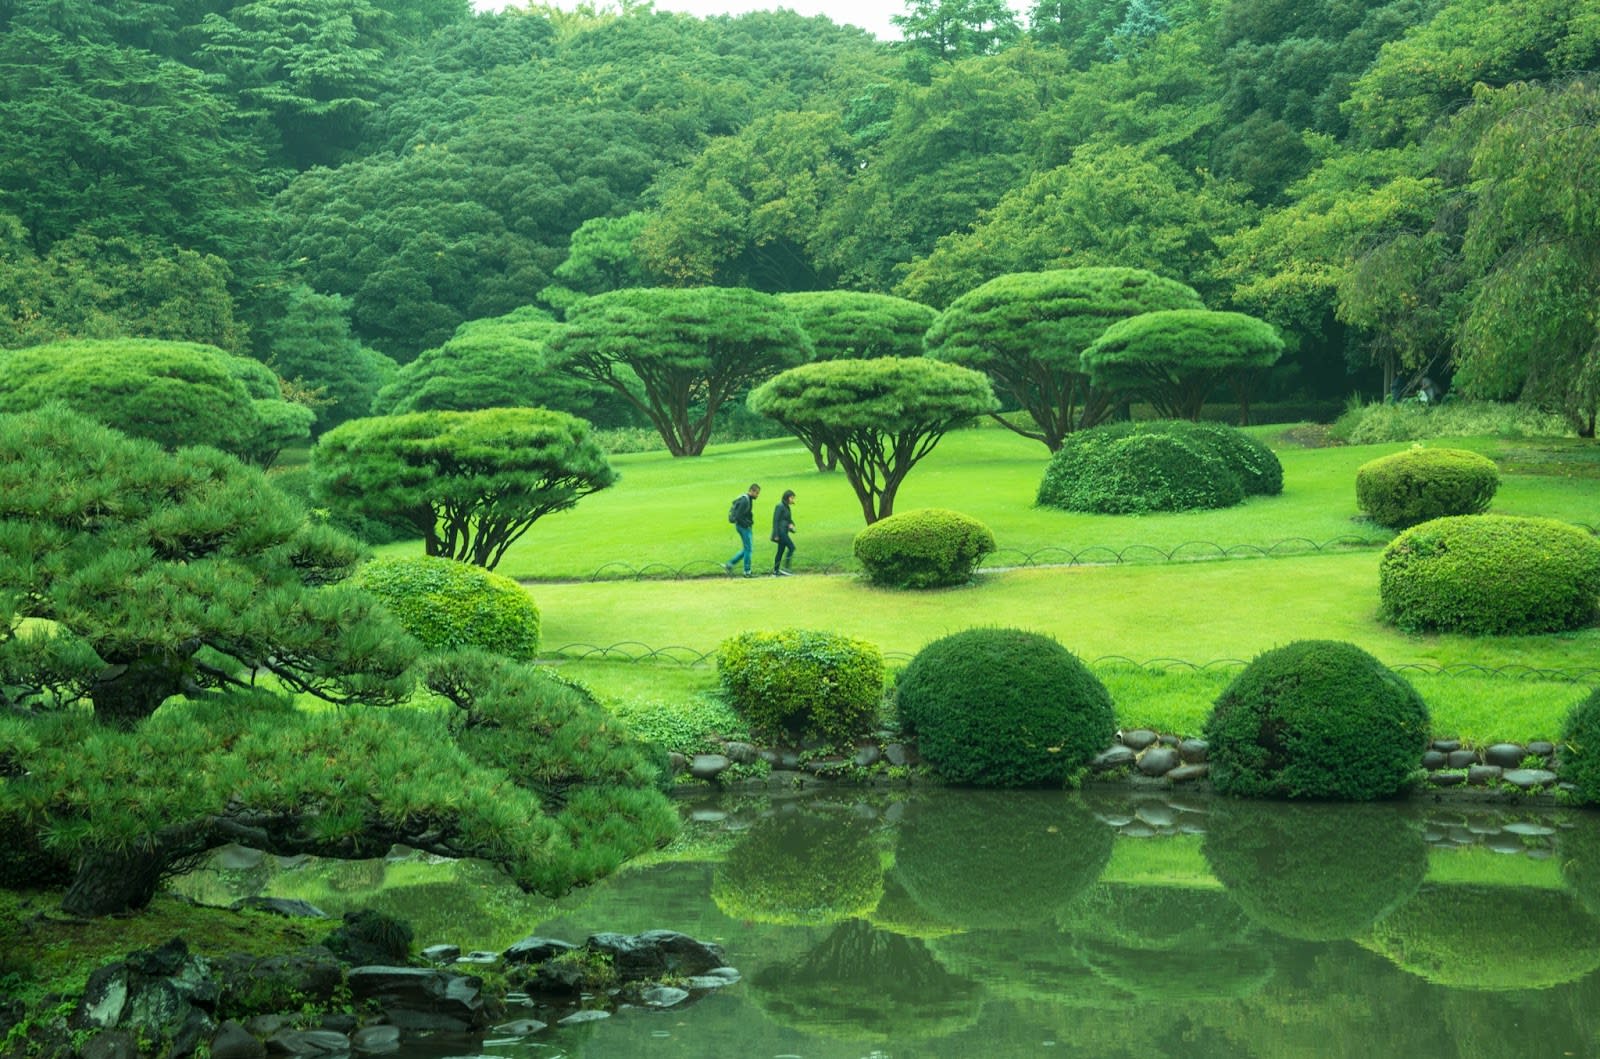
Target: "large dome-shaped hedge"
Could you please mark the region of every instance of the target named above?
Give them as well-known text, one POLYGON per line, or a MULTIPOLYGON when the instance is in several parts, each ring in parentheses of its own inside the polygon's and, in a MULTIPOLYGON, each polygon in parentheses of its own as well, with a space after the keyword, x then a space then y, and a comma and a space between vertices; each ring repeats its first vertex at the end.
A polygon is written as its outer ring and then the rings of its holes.
POLYGON ((1600 540, 1581 528, 1550 519, 1493 515, 1467 515, 1435 519, 1407 529, 1388 545, 1380 561, 1379 588, 1384 616, 1404 630, 1480 634, 1522 634, 1556 632, 1580 627, 1593 622, 1600 604, 1600 540))
POLYGON ((1493 461, 1477 453, 1455 449, 1414 448, 1375 459, 1358 467, 1356 479, 1357 502, 1361 510, 1381 525, 1400 529, 1439 517, 1480 513, 1486 509, 1499 487, 1499 473, 1493 461))
POLYGON ((1282 465, 1266 446, 1235 429, 1220 424, 1167 421, 1110 424, 1069 435, 1049 463, 1037 494, 1037 503, 1082 512, 1112 514, 1210 509, 1236 505, 1248 495, 1273 495, 1282 491, 1282 465))

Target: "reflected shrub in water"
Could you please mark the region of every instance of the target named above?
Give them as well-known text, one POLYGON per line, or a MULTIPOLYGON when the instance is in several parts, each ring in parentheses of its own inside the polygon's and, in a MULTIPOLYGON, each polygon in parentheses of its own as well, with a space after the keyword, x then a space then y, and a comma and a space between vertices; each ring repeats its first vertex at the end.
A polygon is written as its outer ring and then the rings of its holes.
POLYGON ((901 828, 893 875, 931 920, 969 929, 1009 928, 1044 922, 1061 905, 1073 900, 1098 877, 1111 856, 1112 833, 1068 795, 953 791, 911 802, 901 828))
POLYGON ((978 628, 944 637, 922 648, 897 680, 897 707, 903 726, 916 736, 921 757, 950 783, 997 787, 1065 784, 1075 780, 1093 757, 1113 741, 1115 724, 1111 699, 1103 684, 1072 654, 1049 637, 1016 629, 978 628))
POLYGON ((903 937, 858 919, 842 923, 798 963, 770 965, 752 978, 749 989, 761 1009, 781 1024, 823 1036, 858 1041, 892 1042, 902 1049, 909 1040, 937 1039, 974 1025, 981 1010, 982 988, 975 980, 951 974, 921 940, 903 937))
POLYGON ((870 642, 836 633, 798 629, 771 632, 750 630, 724 641, 717 654, 718 675, 731 707, 755 728, 766 733, 847 740, 872 730, 882 698, 885 678, 882 652, 870 642))
POLYGON ((1410 528, 1391 541, 1380 559, 1379 588, 1384 616, 1405 631, 1444 631, 1478 635, 1532 634, 1576 629, 1594 621, 1600 596, 1600 541, 1579 527, 1549 519, 1482 514, 1439 518, 1410 528))
POLYGON ((1415 894, 1427 870, 1427 847, 1415 824, 1382 807, 1323 807, 1268 803, 1228 803, 1210 813, 1203 851, 1215 877, 1227 887, 1229 894, 1254 922, 1289 937, 1318 941, 1344 939, 1356 935, 1415 894))
POLYGON ((1374 926, 1359 943, 1389 958, 1396 966, 1436 984, 1461 989, 1521 991, 1539 989, 1576 981, 1600 967, 1600 923, 1569 893, 1545 889, 1443 885, 1430 885, 1374 926))
POLYGON ((1430 733, 1427 706, 1411 686, 1369 654, 1351 644, 1332 641, 1302 641, 1258 655, 1220 695, 1205 726, 1213 783, 1220 792, 1239 796, 1368 800, 1392 796, 1413 783, 1430 733))
POLYGON ((785 812, 760 818, 731 851, 713 876, 711 895, 718 908, 730 918, 779 925, 820 925, 867 916, 883 894, 883 865, 874 831, 866 822, 849 816, 785 812))
POLYGON ((1600 688, 1573 707, 1564 720, 1561 739, 1560 772, 1562 779, 1575 787, 1578 798, 1587 803, 1600 803, 1600 688))
POLYGON ((1270 952, 1256 944, 1244 943, 1206 945, 1200 948, 1150 949, 1080 935, 1075 943, 1084 961, 1097 977, 1127 994, 1131 998, 1169 1002, 1192 1000, 1235 999, 1253 995, 1272 979, 1275 969, 1270 952))
POLYGON ((1562 878, 1590 914, 1600 917, 1600 821, 1586 814, 1559 832, 1558 845, 1562 878))
POLYGON ((1500 485, 1498 471, 1492 460, 1472 451, 1443 448, 1427 449, 1415 448, 1375 459, 1358 467, 1356 477, 1357 506, 1382 526, 1403 528, 1444 516, 1474 514, 1485 511, 1500 485))
POLYGON ((353 580, 375 596, 403 627, 431 651, 476 648, 519 660, 533 660, 538 650, 541 615, 530 594, 512 579, 469 564, 435 556, 378 559, 361 566, 353 580))

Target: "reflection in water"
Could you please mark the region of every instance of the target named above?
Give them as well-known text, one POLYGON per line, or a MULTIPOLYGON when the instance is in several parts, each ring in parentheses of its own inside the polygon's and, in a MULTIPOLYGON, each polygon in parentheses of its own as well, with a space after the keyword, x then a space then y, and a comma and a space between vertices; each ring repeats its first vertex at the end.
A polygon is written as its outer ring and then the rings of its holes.
MULTIPOLYGON (((531 932, 578 940, 591 931, 672 928, 721 944, 745 981, 681 1009, 626 1012, 607 1021, 480 1049, 508 1059, 706 1059, 794 1055, 814 1059, 1094 1056, 1098 1059, 1279 1059, 1285 1057, 1488 1059, 1509 1054, 1600 1055, 1600 926, 1592 914, 1600 892, 1600 815, 1565 811, 1426 811, 1417 806, 1282 805, 1211 801, 1163 804, 1058 793, 924 791, 771 805, 758 796, 698 806, 681 840, 663 855, 553 904, 523 897, 485 866, 410 858, 385 865, 380 890, 358 889, 379 871, 238 870, 233 878, 339 912, 368 905, 415 918, 418 943, 494 949, 531 932)), ((215 900, 223 889, 215 877, 185 884, 215 900)))
POLYGON ((1353 937, 1414 894, 1427 871, 1427 848, 1418 826, 1394 807, 1377 805, 1334 806, 1226 801, 1208 819, 1204 850, 1210 868, 1253 921, 1287 937, 1324 941, 1353 937))

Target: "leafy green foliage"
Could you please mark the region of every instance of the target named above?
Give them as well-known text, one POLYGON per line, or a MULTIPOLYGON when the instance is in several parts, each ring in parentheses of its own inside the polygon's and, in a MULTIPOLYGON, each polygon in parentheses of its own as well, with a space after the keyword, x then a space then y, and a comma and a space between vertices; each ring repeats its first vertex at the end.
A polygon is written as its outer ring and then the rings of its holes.
POLYGON ((1271 325, 1242 313, 1189 309, 1149 312, 1112 324, 1079 357, 1094 386, 1146 398, 1163 417, 1197 420, 1209 394, 1221 383, 1272 366, 1285 345, 1271 325))
POLYGON ((702 693, 677 697, 670 700, 637 696, 606 700, 607 707, 640 739, 663 749, 686 754, 719 752, 725 739, 749 739, 749 724, 718 695, 702 693))
POLYGON ((917 736, 920 755, 948 781, 962 785, 1006 787, 1073 784, 1092 758, 1112 742, 1115 727, 1111 699, 1103 684, 1072 654, 1050 637, 1014 629, 977 628, 938 639, 920 650, 897 680, 897 706, 903 725, 917 736))
POLYGON ((811 340, 816 360, 865 359, 921 356, 924 351, 924 336, 937 314, 934 309, 914 301, 889 295, 856 291, 837 290, 790 293, 779 295, 781 302, 798 317, 801 326, 811 340))
POLYGON ((90 701, 100 722, 129 726, 152 713, 168 696, 247 685, 252 671, 264 667, 290 688, 338 702, 394 703, 408 695, 415 645, 365 594, 339 584, 362 557, 355 541, 308 524, 303 509, 270 486, 262 474, 213 449, 184 449, 172 455, 52 406, 37 413, 0 416, 0 597, 8 602, 10 618, 0 636, 0 681, 13 701, 42 706, 90 701), (30 617, 50 624, 18 636, 16 621, 30 617))
POLYGON ((1224 424, 1177 421, 1108 424, 1070 435, 1052 458, 1039 487, 1037 502, 1041 505, 1108 514, 1205 509, 1233 506, 1249 495, 1274 495, 1282 491, 1282 467, 1276 456, 1261 443, 1224 424))
POLYGON ((1499 474, 1493 460, 1468 450, 1441 448, 1414 448, 1370 461, 1357 468, 1356 491, 1358 507, 1381 525, 1399 529, 1442 516, 1478 514, 1486 510, 1499 487, 1499 474))
POLYGON ((898 588, 935 588, 963 584, 970 581, 980 561, 996 548, 993 533, 980 522, 959 512, 942 509, 921 509, 894 515, 871 524, 856 535, 852 549, 873 583, 898 588))
POLYGON ((1572 707, 1564 721, 1561 734, 1560 773, 1563 781, 1573 783, 1579 798, 1588 803, 1600 802, 1600 688, 1572 707))
POLYGON ((1286 937, 1314 941, 1331 941, 1355 937, 1416 894, 1428 869, 1427 847, 1415 823, 1385 806, 1348 807, 1335 816, 1312 806, 1227 801, 1208 816, 1203 852, 1212 872, 1253 922, 1286 937), (1340 857, 1328 857, 1328 849, 1339 849, 1340 857))
POLYGON ((1205 726, 1212 780, 1219 792, 1245 797, 1315 798, 1360 801, 1386 798, 1404 791, 1413 781, 1430 734, 1429 711, 1414 688, 1362 649, 1343 642, 1308 640, 1270 650, 1256 657, 1218 698, 1205 726))
POLYGON ((568 312, 566 325, 552 338, 552 351, 561 368, 576 378, 614 391, 649 418, 674 456, 698 456, 706 446, 717 410, 727 401, 779 371, 810 359, 811 347, 797 320, 775 297, 746 289, 706 287, 684 289, 650 288, 613 291, 584 300, 568 312))
POLYGON ((1496 402, 1453 399, 1442 404, 1425 405, 1413 402, 1368 404, 1346 410, 1333 425, 1329 437, 1351 444, 1420 441, 1436 438, 1490 436, 1512 438, 1562 437, 1572 435, 1570 424, 1557 415, 1525 405, 1496 402))
POLYGON ((862 819, 844 814, 778 813, 762 817, 745 833, 717 869, 711 881, 711 897, 720 911, 730 918, 752 922, 794 926, 818 926, 869 916, 882 896, 884 866, 870 826, 862 819))
POLYGON ((315 395, 316 429, 319 433, 348 420, 370 414, 376 393, 392 379, 398 367, 389 357, 361 345, 350 334, 345 299, 319 294, 302 285, 291 291, 285 310, 272 338, 268 360, 273 369, 285 379, 315 395))
POLYGON ((512 579, 450 559, 435 557, 378 559, 358 568, 353 582, 377 598, 406 631, 431 651, 475 647, 516 660, 531 661, 538 650, 540 614, 530 594, 512 579))
POLYGON ((846 741, 869 732, 875 723, 884 688, 884 665, 881 651, 872 643, 835 633, 797 629, 770 632, 749 631, 725 641, 716 653, 721 685, 732 708, 756 730, 802 738, 817 737, 846 741))
POLYGON ((0 395, 0 413, 28 411, 56 401, 131 436, 149 439, 169 449, 189 445, 210 445, 245 456, 267 447, 267 458, 287 441, 307 436, 311 413, 271 407, 286 404, 277 393, 276 377, 261 364, 199 344, 140 339, 114 339, 54 343, 0 354, 8 385, 0 395))
POLYGON ((347 422, 324 436, 311 454, 317 494, 335 506, 378 521, 406 521, 425 542, 428 555, 457 559, 493 569, 508 547, 545 515, 573 507, 581 498, 613 484, 617 476, 592 438, 587 422, 563 413, 540 409, 506 408, 467 412, 424 412, 347 422))
POLYGON ((998 277, 962 295, 941 314, 927 335, 929 356, 985 372, 1002 398, 1028 412, 1035 424, 1031 429, 1000 420, 1019 434, 1044 442, 1053 453, 1072 430, 1093 425, 1109 413, 1105 394, 1093 392, 1080 356, 1112 323, 1131 316, 1163 309, 1202 308, 1198 294, 1183 284, 1140 269, 1105 267, 1018 273, 998 277))
POLYGON ((1379 589, 1384 617, 1406 631, 1447 631, 1478 635, 1542 633, 1578 628, 1593 622, 1600 605, 1600 541, 1580 528, 1549 519, 1495 515, 1465 515, 1440 518, 1407 529, 1384 550, 1379 569, 1379 589))
POLYGON ((888 357, 871 360, 844 360, 807 364, 781 373, 751 393, 747 403, 753 411, 779 421, 815 452, 827 451, 836 458, 858 499, 867 525, 893 514, 894 500, 904 479, 950 429, 996 407, 992 389, 981 374, 959 366, 922 359, 888 357))

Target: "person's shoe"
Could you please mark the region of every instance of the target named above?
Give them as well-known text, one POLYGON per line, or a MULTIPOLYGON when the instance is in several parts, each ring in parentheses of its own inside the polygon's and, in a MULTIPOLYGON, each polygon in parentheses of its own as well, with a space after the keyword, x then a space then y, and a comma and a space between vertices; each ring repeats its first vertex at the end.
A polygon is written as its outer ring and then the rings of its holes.
POLYGON ((792 572, 787 569, 778 569, 774 571, 775 576, 792 576, 792 572))
POLYGON ((724 562, 723 567, 725 573, 730 575, 733 573, 734 567, 732 562, 724 562))
POLYGON ((753 576, 751 570, 746 570, 742 573, 744 578, 750 578, 753 576))

